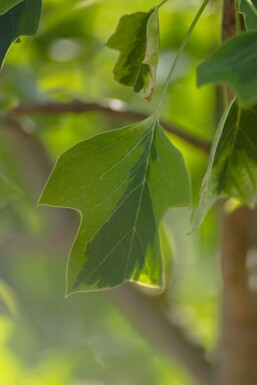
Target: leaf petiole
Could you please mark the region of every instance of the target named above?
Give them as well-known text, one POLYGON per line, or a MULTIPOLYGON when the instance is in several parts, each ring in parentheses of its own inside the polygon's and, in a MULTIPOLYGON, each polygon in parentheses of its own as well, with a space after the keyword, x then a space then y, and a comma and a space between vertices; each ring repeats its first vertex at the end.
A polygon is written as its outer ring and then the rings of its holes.
POLYGON ((167 2, 169 1, 167 0, 163 0, 161 3, 156 6, 157 9, 158 7, 158 9, 167 2))
POLYGON ((157 109, 157 115, 161 116, 160 115, 164 104, 165 99, 170 83, 172 77, 174 73, 176 67, 181 57, 187 43, 199 19, 207 5, 209 1, 210 0, 204 0, 195 17, 187 32, 183 41, 178 51, 174 60, 167 78, 165 82, 164 88, 161 97, 159 105, 157 109))
POLYGON ((241 17, 239 9, 239 5, 237 1, 235 3, 235 13, 236 29, 237 33, 240 33, 241 31, 241 17))

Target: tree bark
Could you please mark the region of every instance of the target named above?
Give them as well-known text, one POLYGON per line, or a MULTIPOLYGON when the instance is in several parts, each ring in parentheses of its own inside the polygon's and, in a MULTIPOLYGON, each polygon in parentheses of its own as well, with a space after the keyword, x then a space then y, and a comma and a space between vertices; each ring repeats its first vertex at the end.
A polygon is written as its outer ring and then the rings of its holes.
MULTIPOLYGON (((244 206, 233 212, 223 216, 223 224, 221 262, 221 268, 223 283, 222 313, 220 342, 218 362, 217 381, 217 385, 257 385, 257 306, 249 285, 249 275, 247 269, 247 255, 256 242, 254 231, 257 212, 244 206)), ((235 0, 224 0, 224 5, 222 29, 222 37, 223 41, 236 34, 235 5, 235 0)), ((231 90, 228 90, 228 99, 231 99, 232 95, 231 90)))
POLYGON ((223 309, 219 364, 218 385, 257 385, 257 306, 249 286, 249 282, 247 268, 247 255, 251 247, 251 230, 253 226, 253 220, 256 212, 246 207, 242 207, 232 213, 224 216, 223 225, 222 257, 221 259, 222 275, 224 284, 223 291, 223 309))
POLYGON ((234 2, 237 0, 224 0, 223 7, 222 28, 222 41, 224 41, 233 36, 237 34, 236 23, 235 10, 235 6, 234 2))

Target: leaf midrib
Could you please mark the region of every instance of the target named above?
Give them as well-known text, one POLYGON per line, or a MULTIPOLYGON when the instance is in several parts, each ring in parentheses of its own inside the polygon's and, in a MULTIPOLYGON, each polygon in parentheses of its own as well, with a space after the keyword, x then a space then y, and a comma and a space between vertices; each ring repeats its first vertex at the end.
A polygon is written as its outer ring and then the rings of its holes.
MULTIPOLYGON (((112 249, 104 258, 95 268, 89 275, 85 281, 86 282, 92 275, 94 273, 108 260, 112 253, 117 247, 131 232, 131 239, 129 248, 127 256, 127 263, 124 275, 125 275, 125 281, 127 276, 128 270, 128 263, 130 258, 134 240, 135 235, 137 235, 142 248, 142 241, 138 233, 137 228, 137 223, 139 215, 142 200, 144 189, 148 182, 146 176, 147 170, 149 165, 150 157, 150 153, 153 143, 154 136, 155 130, 157 126, 157 120, 156 117, 151 128, 151 138, 149 144, 147 155, 147 160, 145 166, 145 175, 143 181, 132 190, 129 195, 133 194, 141 185, 141 191, 138 203, 135 217, 134 226, 127 231, 122 237, 114 246, 112 249)), ((123 200, 108 219, 105 223, 109 222, 112 217, 119 207, 121 207, 125 200, 123 200)), ((127 195, 125 199, 129 198, 127 195)))
POLYGON ((130 258, 135 235, 137 232, 137 223, 139 215, 142 200, 144 189, 147 183, 146 173, 149 165, 150 153, 152 147, 154 135, 157 124, 157 119, 155 118, 152 129, 151 138, 149 143, 149 147, 147 156, 147 160, 145 168, 145 176, 142 183, 142 187, 137 208, 135 219, 135 223, 132 230, 132 236, 128 253, 127 259, 127 263, 125 271, 125 278, 126 278, 128 270, 128 263, 130 258))

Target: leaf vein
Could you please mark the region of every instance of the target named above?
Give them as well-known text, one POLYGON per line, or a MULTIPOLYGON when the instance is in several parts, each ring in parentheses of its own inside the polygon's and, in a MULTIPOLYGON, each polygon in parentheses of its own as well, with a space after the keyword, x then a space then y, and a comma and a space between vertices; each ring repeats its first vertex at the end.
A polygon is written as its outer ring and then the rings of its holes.
POLYGON ((122 237, 115 245, 112 249, 101 261, 90 273, 85 280, 85 283, 87 283, 87 282, 96 271, 106 262, 115 250, 123 241, 128 235, 132 230, 131 228, 127 233, 122 236, 122 237))

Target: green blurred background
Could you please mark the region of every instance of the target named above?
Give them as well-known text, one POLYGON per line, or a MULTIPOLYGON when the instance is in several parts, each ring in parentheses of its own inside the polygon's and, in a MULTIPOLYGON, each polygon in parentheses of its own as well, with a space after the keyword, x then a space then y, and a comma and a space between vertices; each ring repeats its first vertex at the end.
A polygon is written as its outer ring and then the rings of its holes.
MULTIPOLYGON (((20 189, 20 197, 0 210, 0 385, 195 385, 189 372, 176 359, 172 361, 142 336, 121 311, 109 292, 77 294, 65 299, 65 276, 66 262, 79 219, 76 213, 64 210, 35 206, 55 158, 63 151, 79 141, 103 131, 123 126, 128 122, 93 113, 77 115, 29 115, 20 117, 19 122, 25 133, 4 126, 0 131, 0 167, 20 189)), ((141 10, 145 11, 157 3, 147 0, 114 1, 106 0, 44 0, 42 18, 37 37, 23 38, 11 48, 0 76, 0 114, 22 102, 72 101, 77 100, 88 102, 126 102, 131 110, 151 113, 158 102, 170 65, 201 2, 196 0, 172 0, 160 9, 161 53, 154 100, 149 104, 113 80, 112 69, 117 58, 117 52, 107 49, 105 43, 114 30, 120 16, 141 10)), ((169 210, 163 222, 166 234, 163 238, 166 269, 165 303, 167 311, 211 354, 217 343, 219 302, 218 245, 217 212, 211 211, 200 230, 190 235, 190 209, 169 210)), ((195 66, 219 43, 220 1, 212 1, 200 20, 183 55, 170 87, 163 114, 164 119, 182 126, 185 131, 206 139, 212 138, 219 115, 218 91, 212 87, 196 89, 195 66)), ((193 199, 195 205, 208 156, 171 135, 172 142, 181 149, 191 174, 193 199)))

